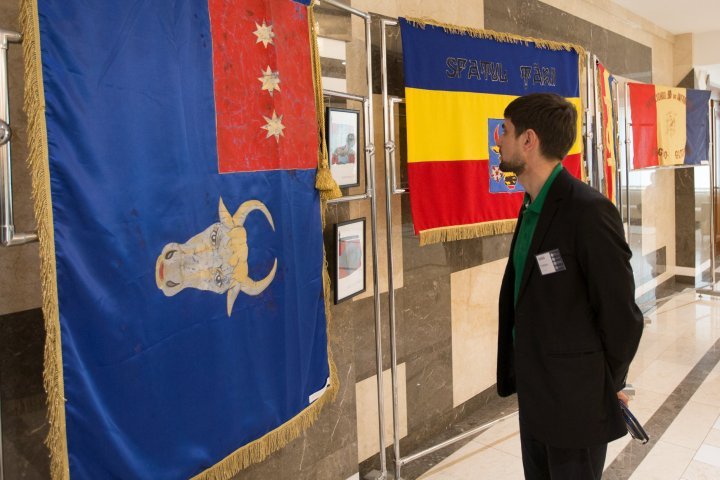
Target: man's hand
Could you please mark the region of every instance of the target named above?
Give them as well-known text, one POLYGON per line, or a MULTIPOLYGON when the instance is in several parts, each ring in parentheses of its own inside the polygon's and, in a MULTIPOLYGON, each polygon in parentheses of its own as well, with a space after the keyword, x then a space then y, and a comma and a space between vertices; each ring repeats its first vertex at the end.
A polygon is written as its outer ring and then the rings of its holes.
POLYGON ((630 400, 630 399, 623 391, 618 391, 617 394, 618 399, 627 407, 630 400))

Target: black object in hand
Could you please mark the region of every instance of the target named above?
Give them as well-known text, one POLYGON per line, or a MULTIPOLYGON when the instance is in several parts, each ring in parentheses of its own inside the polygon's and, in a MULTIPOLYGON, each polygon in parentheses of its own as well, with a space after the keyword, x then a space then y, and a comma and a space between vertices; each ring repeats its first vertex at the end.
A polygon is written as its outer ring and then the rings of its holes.
POLYGON ((639 422, 631 412, 625 403, 619 400, 620 407, 623 418, 626 424, 627 430, 634 439, 641 441, 642 444, 646 444, 649 440, 649 436, 639 422))

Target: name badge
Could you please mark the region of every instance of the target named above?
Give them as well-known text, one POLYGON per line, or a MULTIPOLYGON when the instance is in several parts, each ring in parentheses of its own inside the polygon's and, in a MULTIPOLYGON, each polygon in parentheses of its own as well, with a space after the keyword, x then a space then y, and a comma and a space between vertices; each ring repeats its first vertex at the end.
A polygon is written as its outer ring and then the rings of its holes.
POLYGON ((566 268, 561 255, 559 249, 555 249, 550 251, 536 255, 536 259, 542 275, 546 275, 566 270, 566 268))

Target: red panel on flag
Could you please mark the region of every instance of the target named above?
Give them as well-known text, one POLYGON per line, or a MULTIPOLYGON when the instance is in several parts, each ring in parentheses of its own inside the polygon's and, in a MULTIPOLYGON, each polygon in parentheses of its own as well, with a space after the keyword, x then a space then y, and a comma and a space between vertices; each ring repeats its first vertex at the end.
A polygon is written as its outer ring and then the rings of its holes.
POLYGON ((658 166, 657 119, 657 113, 655 97, 656 92, 655 85, 629 84, 629 98, 631 107, 633 142, 633 169, 658 166))
POLYGON ((316 167, 318 150, 314 93, 309 49, 292 48, 294 44, 309 42, 306 8, 292 2, 280 2, 273 0, 245 0, 240 4, 223 0, 209 0, 212 37, 214 84, 216 104, 218 167, 220 173, 285 169, 307 169, 316 167))
MULTIPOLYGON (((415 234, 430 229, 504 220, 517 216, 524 196, 524 192, 512 193, 491 193, 488 166, 488 160, 470 160, 466 161, 436 161, 408 163, 409 181, 414 185, 419 185, 424 192, 431 191, 444 192, 439 196, 411 194, 410 198, 413 211, 422 211, 426 215, 414 217, 415 234)), ((563 161, 563 165, 569 173, 579 178, 582 166, 581 154, 570 154, 563 161)))
POLYGON ((413 185, 419 185, 424 192, 434 191, 438 192, 442 191, 444 195, 434 196, 411 194, 410 198, 413 211, 421 211, 425 213, 422 217, 414 216, 415 233, 425 230, 458 225, 466 225, 512 218, 518 214, 524 193, 490 193, 488 166, 488 160, 471 160, 469 161, 439 161, 408 163, 409 182, 413 185))

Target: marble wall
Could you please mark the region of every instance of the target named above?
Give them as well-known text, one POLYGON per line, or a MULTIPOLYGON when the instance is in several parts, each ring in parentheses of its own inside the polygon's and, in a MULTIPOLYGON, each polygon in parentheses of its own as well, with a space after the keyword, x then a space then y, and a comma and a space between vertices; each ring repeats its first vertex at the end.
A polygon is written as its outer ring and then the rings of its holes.
MULTIPOLYGON (((453 429, 470 412, 481 410, 490 418, 512 405, 494 393, 496 314, 497 293, 510 242, 508 235, 419 247, 413 228, 408 195, 395 195, 391 200, 391 242, 393 249, 401 450, 405 456, 453 429)), ((380 48, 378 18, 408 16, 430 17, 445 22, 580 43, 599 54, 612 71, 634 78, 669 83, 673 74, 673 37, 607 0, 446 0, 342 0, 358 9, 373 13, 373 67, 378 72, 380 48)), ((296 440, 260 464, 247 468, 236 479, 346 479, 362 477, 379 466, 375 313, 371 266, 367 272, 367 292, 331 308, 331 347, 341 382, 337 400, 323 411, 317 422, 296 440)), ((0 266, 6 274, 0 281, 0 313, 22 312, 1 317, 0 369, 6 478, 47 478, 47 452, 42 442, 46 429, 41 381, 43 331, 39 306, 36 246, 28 246, 13 250, 0 250, 0 266)), ((366 94, 364 24, 360 20, 321 3, 317 16, 322 37, 332 40, 336 54, 323 60, 324 75, 343 85, 349 93, 366 94)), ((387 242, 388 229, 385 216, 385 160, 379 75, 373 77, 373 107, 378 216, 378 262, 383 380, 385 404, 385 445, 391 441, 389 368, 390 362, 387 242)), ((16 178, 16 221, 23 229, 32 229, 28 182, 23 163, 21 97, 13 93, 13 119, 17 119, 16 178)), ((326 250, 332 251, 334 223, 364 216, 370 229, 370 201, 359 201, 328 206, 325 230, 326 250)), ((398 29, 389 29, 390 93, 402 96, 402 60, 398 29)), ((653 248, 639 256, 653 279, 675 253, 675 243, 656 240, 653 248)), ((399 179, 404 180, 404 109, 395 112, 398 137, 399 179)), ((16 22, 18 0, 0 0, 0 18, 16 22)), ((11 81, 22 83, 19 48, 11 51, 11 81)), ((646 228, 654 221, 665 233, 669 219, 642 219, 646 228)), ((656 191, 658 198, 675 185, 665 181, 656 191)), ((333 100, 333 105, 359 109, 358 103, 333 100)), ((346 195, 364 191, 363 184, 345 191, 346 195)), ((368 263, 372 254, 368 237, 368 263)))

